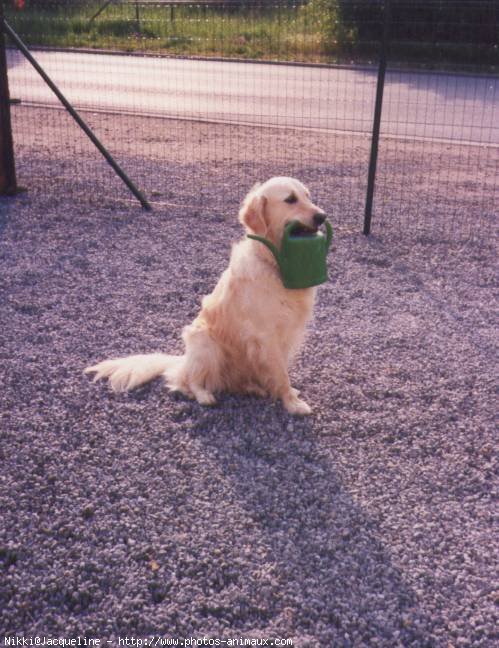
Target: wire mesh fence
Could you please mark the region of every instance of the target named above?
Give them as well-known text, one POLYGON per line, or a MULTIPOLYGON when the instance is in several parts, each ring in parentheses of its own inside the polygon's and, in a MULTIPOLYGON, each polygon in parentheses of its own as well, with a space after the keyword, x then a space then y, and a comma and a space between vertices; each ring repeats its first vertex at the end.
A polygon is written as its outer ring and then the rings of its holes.
MULTIPOLYGON (((380 50, 385 37, 388 60, 380 128, 381 134, 374 198, 373 231, 413 231, 423 235, 465 239, 492 234, 498 208, 499 104, 497 3, 490 0, 351 2, 345 0, 271 1, 230 0, 190 2, 159 0, 97 2, 15 0, 5 4, 6 19, 32 50, 35 57, 150 200, 231 216, 249 186, 271 175, 296 175, 309 184, 323 204, 331 205, 337 229, 358 230, 362 227, 380 50)), ((17 166, 20 184, 56 192, 56 184, 68 186, 79 200, 99 199, 107 192, 109 204, 130 197, 20 52, 11 45, 7 52, 17 166)))

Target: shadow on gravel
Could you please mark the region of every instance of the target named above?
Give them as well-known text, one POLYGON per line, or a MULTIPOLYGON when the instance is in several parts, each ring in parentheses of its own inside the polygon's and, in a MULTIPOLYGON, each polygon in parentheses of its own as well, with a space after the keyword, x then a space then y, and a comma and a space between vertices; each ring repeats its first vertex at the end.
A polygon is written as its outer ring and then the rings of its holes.
POLYGON ((11 215, 14 211, 16 203, 16 197, 0 197, 0 241, 2 238, 5 230, 9 222, 11 215))
MULTIPOLYGON (((401 571, 393 564, 375 523, 361 506, 357 504, 342 484, 341 472, 321 451, 318 441, 318 424, 314 419, 296 420, 283 413, 279 407, 256 399, 242 399, 226 396, 218 408, 200 413, 189 434, 203 444, 204 450, 218 465, 251 519, 273 567, 266 572, 262 571, 257 598, 269 624, 283 636, 294 636, 298 646, 327 645, 343 646, 358 645, 404 645, 428 646, 425 615, 420 611, 414 594, 404 581, 401 571)), ((243 530, 241 543, 244 548, 245 534, 243 530)))

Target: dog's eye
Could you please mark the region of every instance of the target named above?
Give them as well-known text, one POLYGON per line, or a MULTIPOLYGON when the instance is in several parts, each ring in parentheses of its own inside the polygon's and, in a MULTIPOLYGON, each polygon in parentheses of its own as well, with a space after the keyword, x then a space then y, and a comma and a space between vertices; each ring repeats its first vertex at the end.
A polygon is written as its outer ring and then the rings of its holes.
POLYGON ((296 203, 298 199, 297 198, 297 197, 294 193, 292 194, 283 200, 287 203, 290 204, 296 203))

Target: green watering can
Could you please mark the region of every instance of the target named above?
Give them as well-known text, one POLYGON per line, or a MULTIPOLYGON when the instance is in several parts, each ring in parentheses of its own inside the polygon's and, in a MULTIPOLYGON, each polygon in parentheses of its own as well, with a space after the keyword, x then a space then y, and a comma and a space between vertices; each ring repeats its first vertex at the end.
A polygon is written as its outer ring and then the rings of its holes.
POLYGON ((327 273, 326 256, 332 240, 332 226, 325 220, 326 236, 321 232, 311 232, 303 229, 303 225, 295 219, 285 226, 280 251, 268 240, 257 235, 247 234, 248 238, 261 242, 271 251, 277 261, 284 286, 289 289, 302 289, 318 285, 327 281, 327 273))

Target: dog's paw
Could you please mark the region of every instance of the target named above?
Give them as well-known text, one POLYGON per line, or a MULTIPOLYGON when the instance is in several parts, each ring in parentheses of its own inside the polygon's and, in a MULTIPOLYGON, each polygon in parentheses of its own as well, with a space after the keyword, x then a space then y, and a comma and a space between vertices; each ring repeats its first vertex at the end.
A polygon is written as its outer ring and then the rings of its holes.
POLYGON ((192 393, 199 404, 206 406, 211 406, 216 404, 216 399, 214 395, 206 389, 197 387, 196 388, 191 386, 192 393))
POLYGON ((286 409, 290 414, 300 416, 304 416, 312 414, 312 410, 308 404, 303 400, 293 395, 293 397, 284 401, 284 405, 286 409))

